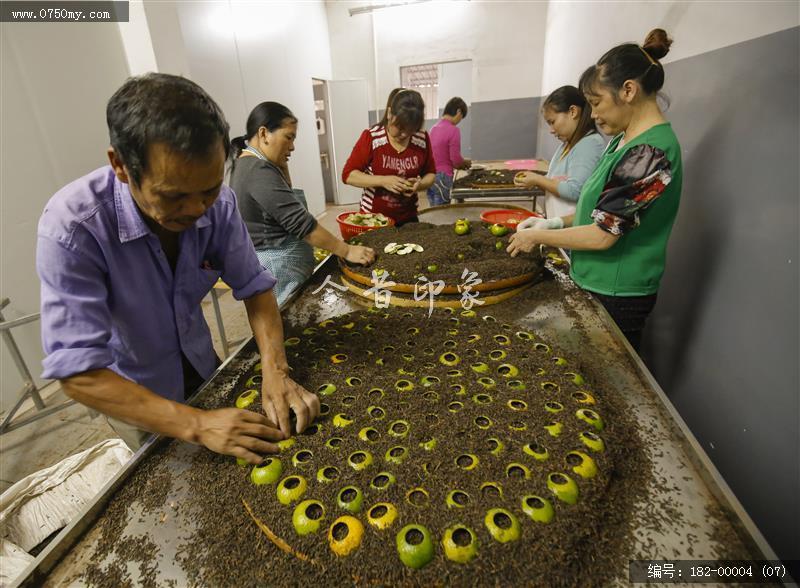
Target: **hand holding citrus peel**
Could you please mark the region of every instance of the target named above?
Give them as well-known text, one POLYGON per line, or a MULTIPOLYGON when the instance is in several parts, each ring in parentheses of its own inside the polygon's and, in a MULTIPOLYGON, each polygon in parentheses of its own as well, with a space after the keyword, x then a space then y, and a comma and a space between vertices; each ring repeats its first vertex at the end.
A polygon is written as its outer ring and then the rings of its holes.
POLYGON ((518 186, 528 188, 534 188, 537 184, 538 174, 531 172, 527 171, 523 171, 518 173, 514 175, 514 184, 518 186))
POLYGON ((407 181, 409 185, 407 189, 403 193, 403 195, 409 197, 414 196, 420 189, 420 185, 422 180, 418 175, 417 177, 409 178, 407 181))

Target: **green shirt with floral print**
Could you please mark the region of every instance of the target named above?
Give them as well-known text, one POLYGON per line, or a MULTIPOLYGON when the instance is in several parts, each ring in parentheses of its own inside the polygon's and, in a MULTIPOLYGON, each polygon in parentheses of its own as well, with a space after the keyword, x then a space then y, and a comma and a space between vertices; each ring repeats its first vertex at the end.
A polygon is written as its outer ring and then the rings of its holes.
POLYGON ((652 127, 621 147, 622 133, 612 139, 592 174, 583 186, 572 226, 595 224, 603 230, 620 237, 609 249, 600 251, 573 251, 571 274, 574 281, 586 290, 612 296, 643 296, 656 293, 664 271, 668 239, 677 214, 681 194, 682 178, 681 148, 670 124, 662 123, 652 127))

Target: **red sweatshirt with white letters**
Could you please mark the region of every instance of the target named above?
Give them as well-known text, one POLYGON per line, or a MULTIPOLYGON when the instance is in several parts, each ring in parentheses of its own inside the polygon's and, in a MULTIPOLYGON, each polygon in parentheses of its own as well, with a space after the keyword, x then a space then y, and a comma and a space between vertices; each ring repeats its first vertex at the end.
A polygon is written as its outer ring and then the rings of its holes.
MULTIPOLYGON (((419 131, 412 136, 408 145, 402 152, 398 152, 389 141, 385 127, 377 125, 363 131, 343 169, 342 178, 345 182, 352 171, 357 170, 370 175, 394 175, 410 179, 424 176, 429 173, 435 173, 435 164, 427 131, 419 131)), ((416 193, 410 196, 394 194, 382 188, 364 188, 360 204, 360 212, 381 213, 400 223, 416 218, 418 199, 416 193)))

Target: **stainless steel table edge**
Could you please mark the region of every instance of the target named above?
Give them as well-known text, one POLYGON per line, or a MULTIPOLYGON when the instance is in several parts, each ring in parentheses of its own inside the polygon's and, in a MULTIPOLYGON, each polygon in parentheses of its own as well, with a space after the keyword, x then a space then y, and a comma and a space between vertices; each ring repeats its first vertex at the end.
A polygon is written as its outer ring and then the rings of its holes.
MULTIPOLYGON (((778 560, 778 557, 701 445, 653 375, 603 305, 589 292, 589 300, 618 343, 627 351, 640 375, 655 393, 663 408, 670 416, 673 427, 678 430, 677 438, 683 438, 688 442, 687 455, 696 460, 696 466, 709 490, 720 503, 734 513, 746 533, 739 533, 741 539, 749 549, 756 551, 766 560, 778 560)), ((560 249, 561 256, 569 263, 569 257, 564 250, 560 249)), ((734 528, 738 526, 736 520, 729 520, 734 528)), ((793 579, 789 578, 789 584, 793 579)))
MULTIPOLYGON (((131 458, 101 490, 51 542, 29 565, 12 586, 37 586, 40 579, 51 571, 55 565, 97 519, 113 495, 144 459, 154 451, 162 441, 172 439, 154 434, 131 458)), ((239 353, 251 342, 252 336, 240 344, 234 351, 212 374, 189 400, 187 404, 193 405, 204 391, 224 369, 237 358, 239 353)))
MULTIPOLYGON (((27 567, 11 586, 15 588, 23 586, 36 586, 55 566, 61 559, 75 544, 82 535, 99 517, 103 509, 123 483, 134 471, 143 460, 155 450, 162 441, 172 439, 154 434, 131 458, 100 491, 27 567)), ((253 340, 252 336, 243 341, 231 354, 211 375, 187 402, 190 406, 196 404, 204 391, 227 366, 237 359, 239 355, 253 340)), ((331 253, 314 268, 310 278, 280 305, 280 309, 286 308, 304 292, 317 272, 333 257, 331 253)))
MULTIPOLYGON (((450 195, 451 200, 460 203, 468 199, 499 198, 505 200, 509 199, 520 200, 531 200, 534 211, 539 197, 545 196, 545 191, 540 188, 525 188, 521 187, 507 188, 494 188, 489 185, 485 188, 464 188, 452 187, 450 195)), ((463 170, 455 170, 453 178, 453 184, 459 179, 459 175, 463 170)), ((463 176, 469 175, 468 170, 463 176)))
POLYGON ((670 415, 674 424, 685 438, 691 451, 686 452, 700 463, 698 469, 703 477, 706 484, 720 503, 734 512, 749 534, 741 539, 752 538, 753 544, 747 546, 760 552, 765 560, 775 560, 779 559, 732 490, 661 387, 604 307, 597 300, 592 297, 592 302, 601 316, 608 321, 610 329, 620 344, 624 346, 631 355, 640 374, 654 391, 666 410, 670 415))

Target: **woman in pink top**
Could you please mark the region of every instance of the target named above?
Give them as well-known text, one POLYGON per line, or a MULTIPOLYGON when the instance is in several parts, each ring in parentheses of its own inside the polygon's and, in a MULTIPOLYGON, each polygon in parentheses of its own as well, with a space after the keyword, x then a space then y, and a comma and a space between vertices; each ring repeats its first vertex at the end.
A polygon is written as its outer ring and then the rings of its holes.
POLYGON ((450 193, 452 188, 454 169, 469 169, 471 161, 462 157, 461 152, 461 139, 460 132, 457 126, 467 115, 467 106, 463 99, 455 97, 449 100, 445 107, 443 117, 429 132, 432 150, 436 166, 436 174, 434 183, 427 191, 430 206, 445 205, 450 203, 450 193))

